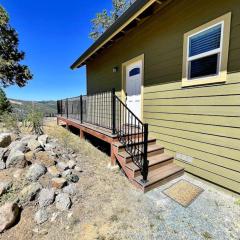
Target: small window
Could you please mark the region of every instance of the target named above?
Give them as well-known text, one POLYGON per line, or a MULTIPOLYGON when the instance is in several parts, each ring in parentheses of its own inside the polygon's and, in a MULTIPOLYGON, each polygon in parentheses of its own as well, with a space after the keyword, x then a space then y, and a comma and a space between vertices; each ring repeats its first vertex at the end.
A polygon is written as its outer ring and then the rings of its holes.
POLYGON ((129 77, 134 76, 140 74, 140 68, 133 68, 129 73, 129 77))
POLYGON ((189 37, 188 42, 188 49, 189 53, 188 58, 188 79, 191 80, 198 78, 211 76, 218 75, 219 71, 219 67, 221 54, 221 50, 222 31, 223 25, 222 23, 208 29, 189 37))
POLYGON ((227 64, 229 43, 231 13, 229 13, 215 20, 185 34, 184 37, 183 72, 183 86, 189 86, 199 84, 205 84, 215 82, 221 82, 226 81, 227 64))

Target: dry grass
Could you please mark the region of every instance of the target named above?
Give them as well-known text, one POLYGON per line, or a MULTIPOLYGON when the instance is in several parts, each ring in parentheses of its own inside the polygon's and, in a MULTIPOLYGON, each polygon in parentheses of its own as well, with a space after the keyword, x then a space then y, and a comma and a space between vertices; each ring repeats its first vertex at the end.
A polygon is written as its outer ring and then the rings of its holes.
POLYGON ((51 121, 44 124, 44 133, 48 134, 51 138, 57 139, 60 145, 67 150, 74 150, 75 153, 79 153, 86 156, 90 157, 94 157, 98 156, 98 158, 100 158, 105 161, 109 161, 109 157, 105 154, 101 152, 94 147, 87 141, 80 139, 80 137, 72 133, 66 129, 61 126, 56 125, 56 122, 52 121, 51 121))

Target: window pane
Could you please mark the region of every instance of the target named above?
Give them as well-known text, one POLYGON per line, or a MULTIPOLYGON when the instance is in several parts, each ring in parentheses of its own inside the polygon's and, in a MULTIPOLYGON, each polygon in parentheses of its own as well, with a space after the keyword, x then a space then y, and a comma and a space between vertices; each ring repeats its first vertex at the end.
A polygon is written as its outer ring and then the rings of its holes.
POLYGON ((130 78, 132 76, 134 76, 140 74, 140 68, 136 68, 132 69, 129 73, 130 78))
POLYGON ((220 47, 221 37, 222 26, 221 24, 207 30, 200 33, 190 38, 190 42, 189 57, 190 57, 203 53, 216 49, 220 47))
POLYGON ((189 63, 190 71, 190 79, 214 75, 218 74, 218 62, 219 54, 213 54, 215 55, 208 56, 200 59, 194 60, 189 63))

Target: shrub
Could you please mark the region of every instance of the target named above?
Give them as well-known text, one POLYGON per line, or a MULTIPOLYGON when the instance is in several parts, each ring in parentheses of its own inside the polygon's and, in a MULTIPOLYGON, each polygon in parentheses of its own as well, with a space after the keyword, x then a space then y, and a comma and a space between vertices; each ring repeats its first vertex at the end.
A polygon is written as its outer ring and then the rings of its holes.
POLYGON ((43 133, 43 122, 44 114, 41 112, 37 110, 35 106, 32 106, 28 111, 28 113, 25 120, 24 121, 25 126, 29 128, 31 128, 31 132, 38 135, 42 135, 43 133))

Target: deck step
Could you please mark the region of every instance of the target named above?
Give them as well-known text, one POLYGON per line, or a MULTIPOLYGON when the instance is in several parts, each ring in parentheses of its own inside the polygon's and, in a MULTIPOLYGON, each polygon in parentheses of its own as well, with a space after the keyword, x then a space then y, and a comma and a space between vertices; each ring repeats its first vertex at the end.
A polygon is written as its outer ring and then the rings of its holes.
POLYGON ((143 191, 146 192, 154 188, 164 184, 169 181, 174 179, 180 176, 184 173, 184 169, 181 167, 173 163, 171 163, 164 166, 151 171, 149 171, 147 183, 144 183, 140 180, 142 180, 142 176, 138 176, 133 179, 135 181, 139 184, 143 191))
MULTIPOLYGON (((151 171, 166 165, 172 163, 174 159, 173 156, 171 156, 165 153, 161 153, 163 154, 159 154, 152 156, 148 157, 149 163, 149 171, 151 171)), ((141 174, 140 171, 139 167, 133 162, 130 162, 126 164, 126 166, 129 170, 133 171, 133 176, 136 177, 140 175, 141 174)))
MULTIPOLYGON (((118 148, 118 152, 120 152, 124 151, 125 147, 122 143, 118 142, 114 143, 113 145, 118 148)), ((154 138, 150 139, 148 139, 148 146, 155 144, 156 144, 156 139, 154 138)), ((140 138, 139 143, 138 143, 135 145, 139 145, 143 144, 143 140, 142 142, 140 138)), ((129 145, 131 146, 136 144, 134 143, 132 144, 129 145)))
MULTIPOLYGON (((162 154, 164 151, 164 147, 160 145, 156 144, 152 145, 149 145, 148 148, 148 158, 155 155, 160 154, 162 154)), ((131 162, 131 158, 130 154, 128 154, 125 150, 123 151, 118 153, 119 156, 125 159, 126 159, 126 163, 131 162)))

